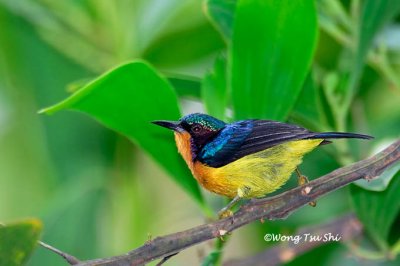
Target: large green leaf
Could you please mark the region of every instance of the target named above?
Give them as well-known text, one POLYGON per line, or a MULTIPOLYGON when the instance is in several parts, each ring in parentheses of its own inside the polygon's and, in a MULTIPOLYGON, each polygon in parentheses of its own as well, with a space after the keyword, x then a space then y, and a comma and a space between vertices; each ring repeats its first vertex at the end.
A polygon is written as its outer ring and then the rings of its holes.
MULTIPOLYGON (((178 96, 181 97, 200 98, 201 83, 200 79, 195 77, 177 74, 163 73, 167 78, 174 88, 178 96)), ((66 89, 69 93, 73 93, 81 88, 93 79, 93 78, 85 78, 76 80, 66 85, 66 89)))
POLYGON ((371 236, 381 249, 387 249, 387 244, 388 234, 392 225, 399 213, 400 209, 400 172, 398 172, 392 180, 387 189, 381 192, 377 192, 365 190, 357 186, 353 185, 351 187, 352 200, 353 200, 355 211, 359 219, 360 219, 371 236))
POLYGON ((361 68, 365 57, 378 31, 387 23, 399 12, 400 8, 400 1, 396 0, 365 0, 363 4, 360 23, 359 32, 359 36, 356 62, 357 68, 361 68))
POLYGON ((318 89, 315 84, 311 72, 307 77, 300 94, 290 114, 290 117, 297 122, 310 129, 318 131, 322 131, 325 130, 321 127, 322 119, 322 110, 319 93, 318 89))
POLYGON ((350 106, 353 97, 357 88, 358 83, 361 76, 365 59, 370 48, 377 34, 400 10, 400 1, 396 0, 365 0, 362 7, 357 36, 357 44, 354 63, 349 81, 344 92, 346 97, 345 100, 346 107, 350 106))
POLYGON ((206 0, 205 3, 206 9, 206 13, 214 25, 221 33, 226 41, 229 42, 231 38, 232 34, 232 30, 233 24, 236 5, 237 0, 206 0))
POLYGON ((240 0, 236 8, 231 54, 231 81, 234 113, 236 119, 253 118, 266 118, 284 120, 296 101, 309 69, 316 44, 317 34, 317 22, 314 2, 309 0, 266 0, 262 1, 248 0, 240 0))
POLYGON ((172 133, 151 123, 151 121, 160 119, 175 120, 179 119, 180 113, 176 95, 170 85, 164 78, 160 77, 154 69, 146 63, 138 61, 122 65, 101 76, 85 86, 68 98, 60 103, 40 111, 50 114, 63 109, 77 110, 92 116, 106 126, 126 136, 146 151, 161 165, 168 171, 173 179, 198 201, 203 202, 198 186, 180 157, 175 146, 172 133))
POLYGON ((0 225, 0 265, 15 266, 19 266, 25 264, 31 254, 34 250, 37 244, 42 228, 41 222, 35 219, 25 221, 21 222, 4 226, 0 225))
POLYGON ((227 97, 226 70, 226 58, 221 56, 216 59, 214 66, 214 69, 204 77, 202 85, 202 98, 206 109, 209 114, 223 120, 225 119, 225 115, 227 104, 227 97))
POLYGON ((209 56, 223 49, 224 47, 224 43, 216 30, 208 23, 201 23, 203 24, 196 25, 192 28, 176 32, 169 33, 154 40, 154 42, 143 51, 142 57, 157 66, 165 68, 199 60, 209 56))
POLYGON ((171 74, 170 74, 166 73, 169 82, 173 85, 179 98, 184 97, 199 99, 201 96, 201 81, 199 78, 186 76, 185 75, 171 74))

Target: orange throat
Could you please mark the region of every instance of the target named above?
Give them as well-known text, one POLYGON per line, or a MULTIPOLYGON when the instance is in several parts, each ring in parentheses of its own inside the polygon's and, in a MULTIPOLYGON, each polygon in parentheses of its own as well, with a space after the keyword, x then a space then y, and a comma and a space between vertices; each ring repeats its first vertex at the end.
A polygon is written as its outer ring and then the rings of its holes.
POLYGON ((176 144, 179 152, 180 153, 190 169, 191 169, 193 173, 193 163, 191 149, 190 138, 190 134, 186 132, 181 133, 179 132, 174 132, 176 144))
POLYGON ((179 153, 180 153, 187 164, 196 180, 201 183, 201 185, 207 187, 206 185, 208 177, 208 175, 206 175, 205 170, 210 168, 198 161, 193 162, 193 158, 191 148, 190 138, 191 138, 190 134, 186 132, 180 133, 176 132, 175 134, 175 138, 179 153))
POLYGON ((236 189, 228 189, 228 185, 230 185, 223 181, 226 179, 220 177, 219 175, 215 175, 214 168, 209 167, 205 165, 198 161, 193 162, 191 149, 190 138, 190 134, 186 132, 180 133, 175 131, 175 139, 179 152, 182 156, 186 162, 192 173, 195 179, 206 189, 218 194, 225 195, 231 197, 235 196, 236 189))

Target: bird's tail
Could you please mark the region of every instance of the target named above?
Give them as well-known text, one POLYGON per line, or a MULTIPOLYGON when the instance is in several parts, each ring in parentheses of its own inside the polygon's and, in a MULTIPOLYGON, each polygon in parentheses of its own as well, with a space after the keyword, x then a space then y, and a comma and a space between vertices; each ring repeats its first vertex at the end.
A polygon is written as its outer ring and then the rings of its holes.
POLYGON ((373 139, 374 137, 368 135, 353 133, 335 132, 326 132, 322 133, 318 133, 310 138, 315 139, 328 139, 345 138, 349 138, 368 139, 373 139))

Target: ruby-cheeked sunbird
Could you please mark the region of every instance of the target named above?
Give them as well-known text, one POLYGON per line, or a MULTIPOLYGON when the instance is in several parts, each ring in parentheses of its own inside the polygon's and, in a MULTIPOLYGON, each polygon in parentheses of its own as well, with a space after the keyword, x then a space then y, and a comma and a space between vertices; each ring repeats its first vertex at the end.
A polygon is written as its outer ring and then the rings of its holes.
MULTIPOLYGON (((304 155, 320 145, 331 143, 327 139, 347 138, 371 139, 371 136, 352 133, 332 132, 316 133, 299 126, 270 120, 244 120, 232 123, 226 123, 207 114, 195 113, 184 116, 178 121, 153 121, 154 124, 173 130, 178 151, 186 162, 196 180, 206 189, 220 195, 226 196, 233 199, 225 208, 220 211, 220 218, 231 214, 229 208, 241 198, 250 198, 261 197, 276 190, 286 183, 295 169, 300 177, 306 178, 298 173, 297 167, 301 162, 304 155)), ((299 179, 302 184, 306 181, 299 179)))

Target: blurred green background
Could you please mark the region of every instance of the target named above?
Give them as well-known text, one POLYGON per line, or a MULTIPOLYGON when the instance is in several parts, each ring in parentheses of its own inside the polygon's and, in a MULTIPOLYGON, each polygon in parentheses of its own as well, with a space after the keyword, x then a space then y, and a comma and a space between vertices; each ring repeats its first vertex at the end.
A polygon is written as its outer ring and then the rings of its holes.
MULTIPOLYGON (((157 74, 167 78, 178 98, 181 113, 206 112, 228 120, 247 117, 272 118, 300 124, 314 130, 359 132, 376 136, 373 142, 341 141, 331 147, 324 147, 307 156, 301 170, 312 179, 350 162, 367 157, 383 145, 400 137, 400 31, 399 5, 396 1, 316 0, 318 38, 312 31, 313 20, 288 29, 288 34, 299 33, 287 39, 277 39, 296 55, 296 47, 309 46, 309 57, 291 64, 300 66, 296 92, 284 88, 265 94, 289 102, 288 107, 260 109, 251 106, 279 106, 276 102, 260 102, 257 93, 264 93, 264 87, 247 95, 240 89, 245 82, 241 75, 246 66, 235 55, 251 49, 252 38, 263 43, 262 35, 246 19, 246 6, 250 1, 241 1, 236 14, 240 19, 232 30, 232 22, 236 1, 162 0, 81 0, 67 1, 45 0, 0 0, 0 222, 7 223, 37 216, 43 223, 42 240, 83 260, 121 254, 141 245, 149 238, 183 230, 205 222, 208 209, 217 210, 225 203, 221 198, 202 190, 206 203, 199 204, 186 184, 173 178, 141 144, 139 137, 134 145, 124 136, 106 128, 88 116, 78 112, 60 112, 52 116, 38 115, 37 111, 60 101, 106 71, 134 59, 142 59, 148 62, 157 74), (310 44, 300 41, 302 34, 310 34, 310 44), (311 70, 307 67, 315 50, 311 70)), ((373 221, 380 213, 361 209, 356 196, 363 193, 386 193, 368 191, 354 186, 341 189, 319 200, 317 208, 304 207, 283 221, 255 223, 235 231, 224 248, 223 260, 250 256, 275 243, 264 242, 263 237, 267 232, 290 233, 304 226, 319 224, 354 210, 363 219, 373 221)), ((359 248, 383 254, 378 260, 354 255, 342 244, 332 243, 292 261, 293 266, 309 261, 320 265, 397 264, 400 258, 389 260, 386 255, 392 247, 399 247, 399 198, 390 198, 390 207, 390 217, 385 228, 391 239, 373 233, 374 223, 366 224, 365 246, 359 248)), ((212 244, 206 243, 182 252, 168 261, 168 265, 198 265, 212 249, 212 244)), ((27 265, 67 265, 61 258, 42 248, 37 248, 27 265)), ((280 65, 256 65, 255 69, 280 76, 280 65)), ((400 182, 391 182, 388 188, 381 184, 380 190, 396 189, 400 182)), ((152 87, 141 91, 152 98, 152 87)), ((275 26, 272 19, 259 27, 275 26)), ((173 142, 172 134, 165 133, 166 141, 173 142)), ((296 186, 293 179, 285 188, 296 186)), ((149 141, 157 141, 152 134, 149 141)))

